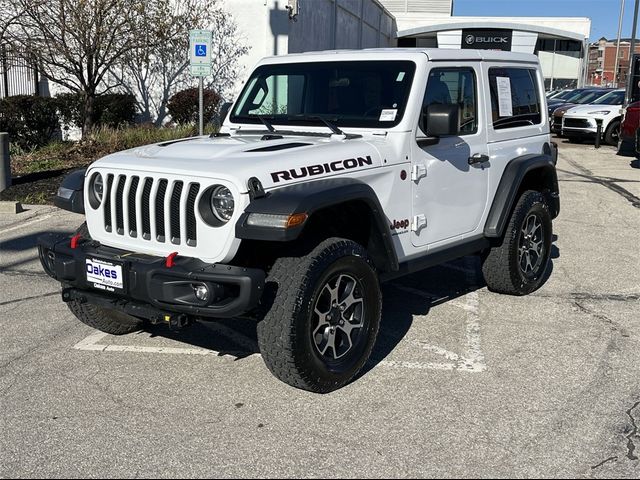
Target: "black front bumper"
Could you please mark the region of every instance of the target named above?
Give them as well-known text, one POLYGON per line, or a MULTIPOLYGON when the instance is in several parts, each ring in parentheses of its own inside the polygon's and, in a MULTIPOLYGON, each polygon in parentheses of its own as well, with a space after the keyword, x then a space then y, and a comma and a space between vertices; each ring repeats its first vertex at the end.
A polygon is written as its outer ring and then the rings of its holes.
POLYGON ((40 261, 46 273, 63 284, 63 301, 78 300, 112 308, 155 321, 174 314, 182 314, 203 318, 231 318, 247 313, 256 307, 264 289, 265 274, 262 270, 219 264, 209 264, 193 258, 177 256, 171 268, 166 267, 166 258, 129 252, 104 246, 95 241, 82 241, 73 250, 69 237, 47 234, 38 239, 40 261), (94 284, 87 280, 86 259, 97 259, 108 262, 115 262, 123 267, 124 290, 110 292, 94 288, 94 284), (193 285, 205 284, 210 292, 208 300, 201 301, 196 298, 193 285))

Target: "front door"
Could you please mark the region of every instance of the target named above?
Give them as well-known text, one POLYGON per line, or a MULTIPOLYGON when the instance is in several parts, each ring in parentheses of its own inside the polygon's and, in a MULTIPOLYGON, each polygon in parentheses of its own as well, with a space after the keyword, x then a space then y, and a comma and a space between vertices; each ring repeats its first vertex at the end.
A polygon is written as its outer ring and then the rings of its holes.
MULTIPOLYGON (((488 176, 489 161, 485 123, 484 106, 479 88, 482 73, 480 65, 458 66, 439 63, 430 70, 423 105, 423 112, 432 103, 456 104, 460 107, 458 135, 441 137, 437 143, 421 147, 416 141, 412 141, 412 168, 413 202, 412 241, 414 246, 436 246, 438 242, 454 240, 477 229, 487 204, 488 176)), ((422 118, 416 132, 416 136, 424 136, 425 127, 422 118)))

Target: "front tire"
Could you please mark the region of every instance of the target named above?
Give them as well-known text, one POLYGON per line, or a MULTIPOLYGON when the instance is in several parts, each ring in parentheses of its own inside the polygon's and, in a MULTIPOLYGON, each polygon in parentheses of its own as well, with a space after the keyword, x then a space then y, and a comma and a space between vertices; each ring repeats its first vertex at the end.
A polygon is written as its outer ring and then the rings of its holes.
MULTIPOLYGON (((141 320, 137 318, 115 310, 105 308, 87 303, 80 303, 77 299, 67 303, 68 307, 75 316, 83 323, 100 331, 114 335, 121 335, 128 334, 141 329, 143 324, 141 320)), ((85 239, 91 239, 86 222, 85 222, 74 232, 81 235, 85 239)))
POLYGON ((614 120, 608 127, 605 133, 604 139, 606 144, 614 146, 617 146, 620 135, 621 124, 620 120, 614 120))
POLYGON ((118 311, 87 303, 81 303, 75 299, 67 303, 68 307, 75 316, 83 323, 93 328, 112 335, 122 335, 131 333, 140 330, 143 324, 139 319, 118 311))
POLYGON ((484 278, 489 290, 499 293, 514 295, 526 295, 538 289, 546 279, 545 275, 549 262, 552 237, 552 223, 549 207, 542 193, 535 191, 525 191, 518 201, 507 226, 501 244, 490 249, 483 261, 482 270, 484 278))
POLYGON ((318 393, 327 393, 345 386, 360 372, 370 356, 379 330, 381 311, 381 295, 378 278, 364 248, 351 240, 332 238, 321 243, 309 254, 299 257, 285 257, 277 259, 267 278, 267 288, 276 288, 271 307, 257 327, 260 350, 266 365, 277 378, 294 387, 318 393))

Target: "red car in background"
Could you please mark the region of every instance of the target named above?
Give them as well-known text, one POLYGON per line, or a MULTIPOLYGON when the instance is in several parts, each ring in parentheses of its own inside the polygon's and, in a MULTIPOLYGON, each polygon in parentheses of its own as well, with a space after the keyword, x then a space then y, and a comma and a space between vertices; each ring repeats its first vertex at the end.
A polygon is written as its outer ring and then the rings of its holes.
POLYGON ((636 154, 636 134, 640 127, 640 101, 628 104, 620 129, 620 134, 618 148, 618 153, 623 154, 636 154))

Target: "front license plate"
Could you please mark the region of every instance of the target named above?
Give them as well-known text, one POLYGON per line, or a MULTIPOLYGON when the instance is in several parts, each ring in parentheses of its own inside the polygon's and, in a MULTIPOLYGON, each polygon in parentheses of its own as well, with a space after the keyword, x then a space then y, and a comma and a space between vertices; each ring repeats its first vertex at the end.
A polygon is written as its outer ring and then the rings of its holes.
POLYGON ((97 289, 109 292, 124 292, 124 283, 123 264, 117 262, 94 258, 86 258, 86 275, 87 283, 97 289))

